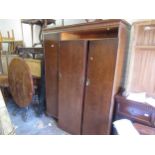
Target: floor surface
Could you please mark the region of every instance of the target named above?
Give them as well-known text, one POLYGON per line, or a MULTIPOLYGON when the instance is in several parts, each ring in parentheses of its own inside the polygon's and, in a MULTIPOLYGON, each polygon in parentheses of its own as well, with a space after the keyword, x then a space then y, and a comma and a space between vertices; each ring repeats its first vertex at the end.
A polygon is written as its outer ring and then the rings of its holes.
POLYGON ((13 124, 15 128, 15 131, 16 135, 65 135, 69 134, 59 128, 57 125, 56 120, 43 114, 40 117, 36 116, 35 112, 34 111, 32 106, 30 106, 28 110, 27 115, 28 116, 26 122, 23 121, 22 116, 23 110, 21 109, 18 110, 16 114, 17 115, 14 115, 14 111, 16 108, 16 107, 15 103, 12 100, 8 101, 7 106, 8 111, 13 124))

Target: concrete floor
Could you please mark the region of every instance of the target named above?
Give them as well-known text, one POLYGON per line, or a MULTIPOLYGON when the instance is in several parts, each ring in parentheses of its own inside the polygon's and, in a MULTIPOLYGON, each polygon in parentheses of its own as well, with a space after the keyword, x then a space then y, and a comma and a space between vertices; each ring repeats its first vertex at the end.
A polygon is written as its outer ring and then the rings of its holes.
POLYGON ((49 117, 48 118, 45 114, 41 115, 43 116, 37 117, 34 111, 32 106, 30 106, 28 111, 27 114, 28 117, 26 122, 24 122, 21 115, 23 112, 23 110, 21 109, 18 110, 16 114, 17 115, 13 115, 14 110, 16 107, 15 103, 11 100, 9 100, 7 104, 7 107, 10 117, 15 128, 15 131, 16 135, 65 135, 69 134, 59 128, 57 125, 56 121, 53 118, 49 117))

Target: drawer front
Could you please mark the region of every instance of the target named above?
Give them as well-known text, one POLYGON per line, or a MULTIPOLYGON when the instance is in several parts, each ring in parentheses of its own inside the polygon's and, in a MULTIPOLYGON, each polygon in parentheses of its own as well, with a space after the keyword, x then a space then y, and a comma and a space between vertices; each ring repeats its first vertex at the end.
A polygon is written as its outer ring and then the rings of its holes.
POLYGON ((123 104, 122 106, 122 104, 118 104, 118 113, 131 119, 138 122, 143 123, 147 125, 148 125, 152 126, 151 119, 151 114, 152 116, 151 112, 147 112, 142 109, 138 108, 135 107, 127 104, 123 104))

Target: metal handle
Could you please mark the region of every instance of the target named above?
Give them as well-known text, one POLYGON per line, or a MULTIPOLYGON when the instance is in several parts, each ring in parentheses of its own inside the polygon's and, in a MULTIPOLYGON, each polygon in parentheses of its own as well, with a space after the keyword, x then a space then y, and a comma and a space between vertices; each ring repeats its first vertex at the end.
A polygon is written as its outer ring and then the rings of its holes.
POLYGON ((54 44, 51 44, 51 48, 54 48, 54 44))
POLYGON ((149 117, 149 114, 147 113, 145 113, 144 116, 149 117))
POLYGON ((62 75, 59 71, 59 79, 63 78, 62 77, 62 75))
POLYGON ((90 59, 92 62, 94 58, 91 56, 90 59))
POLYGON ((90 80, 88 78, 86 81, 86 86, 89 86, 90 84, 90 80))

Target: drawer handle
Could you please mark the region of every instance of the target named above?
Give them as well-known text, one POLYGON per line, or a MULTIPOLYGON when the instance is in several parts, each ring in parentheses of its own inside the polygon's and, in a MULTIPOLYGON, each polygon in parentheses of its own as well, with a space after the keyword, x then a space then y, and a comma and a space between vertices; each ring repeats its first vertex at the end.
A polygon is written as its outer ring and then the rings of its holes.
MULTIPOLYGON (((131 109, 130 112, 135 115, 139 115, 140 114, 135 111, 136 110, 131 109)), ((147 113, 144 113, 143 116, 147 117, 151 116, 147 113)))
POLYGON ((149 117, 149 114, 145 113, 144 116, 149 117))

